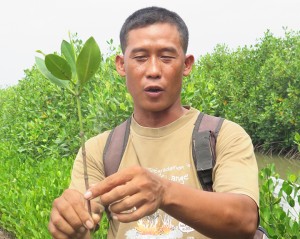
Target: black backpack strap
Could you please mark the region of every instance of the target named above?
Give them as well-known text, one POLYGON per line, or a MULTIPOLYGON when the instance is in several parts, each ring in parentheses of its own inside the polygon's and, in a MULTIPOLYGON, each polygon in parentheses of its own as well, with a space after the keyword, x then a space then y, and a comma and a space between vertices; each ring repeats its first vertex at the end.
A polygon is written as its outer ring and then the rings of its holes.
POLYGON ((103 154, 103 159, 104 169, 105 175, 106 177, 118 171, 119 166, 123 155, 126 148, 130 131, 131 118, 128 118, 126 121, 119 125, 111 131, 106 142, 106 143, 103 154))
MULTIPOLYGON (((131 118, 129 118, 121 124, 116 127, 110 132, 108 137, 104 148, 103 155, 104 172, 106 177, 107 177, 118 171, 119 166, 121 162, 124 152, 126 148, 129 136, 130 130, 131 118)), ((106 214, 110 222, 112 219, 110 212, 106 206, 105 208, 106 214)))
POLYGON ((202 186, 203 190, 208 191, 212 191, 212 171, 216 161, 215 149, 216 145, 216 140, 221 127, 224 120, 223 118, 211 116, 200 112, 196 121, 192 136, 192 148, 193 158, 197 172, 198 178, 202 186))
POLYGON ((259 225, 255 234, 254 239, 268 239, 269 236, 266 230, 266 229, 259 225))
MULTIPOLYGON (((195 165, 197 172, 198 178, 202 186, 203 190, 208 191, 212 191, 212 185, 213 183, 212 178, 212 174, 213 168, 216 162, 216 141, 224 119, 219 117, 216 117, 200 113, 195 123, 195 125, 192 138, 193 142, 193 157, 195 165)), ((253 239, 267 239, 268 235, 266 231, 263 227, 259 226, 258 227, 254 236, 253 239)))

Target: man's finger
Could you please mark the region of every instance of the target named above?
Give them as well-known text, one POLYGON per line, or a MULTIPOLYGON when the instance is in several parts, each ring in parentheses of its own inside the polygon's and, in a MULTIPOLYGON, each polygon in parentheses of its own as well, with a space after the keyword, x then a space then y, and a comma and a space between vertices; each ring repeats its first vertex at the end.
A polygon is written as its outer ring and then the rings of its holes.
POLYGON ((134 207, 135 209, 141 206, 142 204, 137 195, 132 195, 134 196, 129 196, 125 198, 122 200, 120 200, 111 204, 110 203, 109 209, 111 212, 117 214, 130 212, 134 207))
POLYGON ((125 169, 110 176, 106 178, 102 181, 96 184, 92 187, 84 194, 84 198, 89 200, 99 196, 101 196, 106 193, 109 192, 118 186, 123 185, 132 180, 137 174, 141 172, 141 168, 139 167, 133 167, 131 168, 125 169))
MULTIPOLYGON (((64 232, 64 234, 68 235, 72 235, 75 234, 75 230, 59 213, 56 208, 53 208, 52 212, 50 216, 50 222, 55 228, 61 232, 64 232)), ((50 224, 49 225, 50 227, 50 224)))
POLYGON ((94 225, 93 221, 86 208, 85 207, 85 201, 81 194, 77 192, 66 190, 62 197, 54 201, 53 206, 65 220, 70 226, 76 230, 84 225, 87 229, 93 229, 94 225), (78 195, 74 196, 76 192, 78 195))
MULTIPOLYGON (((79 204, 73 204, 74 211, 75 211, 79 220, 80 221, 76 221, 76 223, 80 223, 80 224, 85 226, 88 229, 92 229, 94 228, 94 224, 93 220, 89 214, 86 208, 83 204, 77 203, 79 204)), ((72 219, 72 215, 70 214, 68 214, 68 218, 71 219, 72 219)), ((74 223, 75 225, 75 220, 74 223)), ((78 226, 77 224, 76 227, 78 226)))
POLYGON ((48 227, 48 229, 52 236, 52 238, 56 239, 60 238, 58 239, 69 239, 70 237, 66 234, 59 230, 52 222, 53 221, 50 221, 48 227))
POLYGON ((55 226, 59 226, 59 224, 62 224, 62 219, 64 219, 68 225, 75 229, 79 228, 83 225, 83 221, 81 219, 78 215, 84 211, 84 207, 83 205, 79 206, 80 203, 76 203, 78 204, 75 206, 71 204, 67 200, 69 199, 64 198, 64 200, 55 200, 53 204, 53 209, 54 213, 55 211, 59 212, 61 218, 55 218, 51 220, 59 220, 54 222, 55 226), (79 210, 79 212, 76 212, 76 210, 79 210))
POLYGON ((139 220, 140 219, 145 216, 150 215, 150 213, 148 213, 148 209, 147 206, 142 206, 139 208, 134 208, 126 213, 122 213, 116 214, 117 213, 112 213, 112 215, 114 218, 114 219, 124 223, 127 223, 139 220))

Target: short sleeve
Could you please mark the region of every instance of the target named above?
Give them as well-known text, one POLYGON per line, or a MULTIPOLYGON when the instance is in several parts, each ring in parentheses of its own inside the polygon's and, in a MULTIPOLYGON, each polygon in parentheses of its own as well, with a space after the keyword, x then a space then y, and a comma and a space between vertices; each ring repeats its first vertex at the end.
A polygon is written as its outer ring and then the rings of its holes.
POLYGON ((222 126, 217 140, 216 149, 216 164, 213 171, 213 189, 217 192, 228 192, 248 195, 250 197, 259 205, 258 169, 256 159, 252 142, 250 137, 241 126, 231 121, 225 120, 222 126))

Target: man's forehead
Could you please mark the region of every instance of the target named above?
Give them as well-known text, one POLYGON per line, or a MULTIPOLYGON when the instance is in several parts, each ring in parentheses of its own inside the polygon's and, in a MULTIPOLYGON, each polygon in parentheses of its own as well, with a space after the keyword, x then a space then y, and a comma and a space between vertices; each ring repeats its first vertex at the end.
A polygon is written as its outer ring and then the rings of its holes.
POLYGON ((179 48, 183 50, 182 42, 182 38, 178 30, 176 25, 169 23, 157 23, 135 28, 129 31, 126 37, 126 43, 124 53, 124 55, 126 51, 131 54, 133 49, 140 48, 133 51, 141 51, 143 47, 145 51, 154 50, 163 51, 160 49, 165 48, 167 52, 172 48, 174 48, 170 51, 176 51, 178 54, 179 48))
POLYGON ((132 42, 141 41, 147 38, 165 39, 172 40, 177 39, 181 40, 180 34, 176 26, 171 24, 165 23, 156 23, 158 24, 153 24, 142 27, 136 28, 129 31, 126 38, 127 43, 127 47, 130 42, 132 42))
POLYGON ((157 27, 162 28, 169 27, 174 29, 175 31, 176 29, 179 35, 179 32, 176 25, 171 23, 165 22, 159 22, 157 23, 149 24, 142 26, 136 27, 129 30, 127 35, 129 35, 129 33, 130 33, 141 30, 146 29, 148 29, 152 27, 157 27))

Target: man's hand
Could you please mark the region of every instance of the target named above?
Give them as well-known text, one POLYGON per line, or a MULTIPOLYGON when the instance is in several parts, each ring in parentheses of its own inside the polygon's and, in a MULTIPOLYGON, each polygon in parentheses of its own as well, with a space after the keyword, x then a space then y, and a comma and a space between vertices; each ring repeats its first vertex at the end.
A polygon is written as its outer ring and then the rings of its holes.
POLYGON ((86 201, 81 193, 75 190, 67 189, 60 197, 54 200, 48 228, 53 238, 57 239, 82 238, 89 238, 89 230, 91 230, 98 224, 100 220, 101 207, 100 203, 92 202, 92 209, 93 213, 92 218, 89 214, 87 210, 85 205, 86 201))
POLYGON ((91 199, 100 196, 101 204, 109 207, 113 217, 121 222, 130 222, 135 221, 145 216, 150 215, 156 211, 160 206, 162 202, 165 189, 164 184, 165 180, 151 173, 147 170, 141 167, 132 167, 123 170, 112 175, 90 188, 83 196, 87 199, 91 199))

